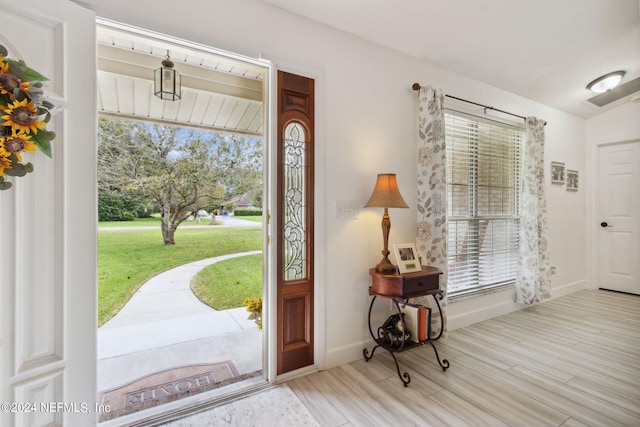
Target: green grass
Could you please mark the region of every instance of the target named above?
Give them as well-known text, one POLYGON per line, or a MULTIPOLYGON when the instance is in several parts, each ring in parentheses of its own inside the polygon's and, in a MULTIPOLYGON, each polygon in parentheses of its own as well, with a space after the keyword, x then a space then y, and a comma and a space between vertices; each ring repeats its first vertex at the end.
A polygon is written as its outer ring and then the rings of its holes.
POLYGON ((222 310, 241 307, 245 298, 262 298, 262 254, 234 258, 216 263, 204 268, 192 279, 191 288, 194 293, 201 301, 217 310, 222 310))
MULTIPOLYGON (((147 218, 137 218, 132 221, 104 221, 98 222, 98 228, 121 227, 153 226, 157 226, 159 230, 161 223, 161 218, 158 216, 154 216, 147 218)), ((210 219, 205 218, 201 218, 199 224, 195 221, 185 221, 180 225, 211 225, 210 219)))
POLYGON ((100 326, 117 313, 144 282, 161 272, 182 264, 225 254, 242 252, 262 249, 262 229, 257 227, 182 229, 178 228, 175 237, 176 245, 164 245, 159 225, 157 229, 139 230, 98 230, 98 321, 100 326))

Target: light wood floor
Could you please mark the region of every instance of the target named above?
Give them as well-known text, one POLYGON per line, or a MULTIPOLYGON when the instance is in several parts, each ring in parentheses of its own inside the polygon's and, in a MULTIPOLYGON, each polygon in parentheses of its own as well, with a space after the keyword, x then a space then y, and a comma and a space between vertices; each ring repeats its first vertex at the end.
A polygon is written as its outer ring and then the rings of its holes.
POLYGON ((513 313, 450 332, 448 338, 436 342, 440 355, 450 361, 451 367, 445 372, 437 365, 431 346, 424 346, 399 354, 400 368, 411 375, 411 384, 406 388, 401 385, 391 357, 379 348, 370 362, 362 360, 287 382, 322 426, 508 426, 640 426, 640 297, 598 290, 582 291, 513 313))

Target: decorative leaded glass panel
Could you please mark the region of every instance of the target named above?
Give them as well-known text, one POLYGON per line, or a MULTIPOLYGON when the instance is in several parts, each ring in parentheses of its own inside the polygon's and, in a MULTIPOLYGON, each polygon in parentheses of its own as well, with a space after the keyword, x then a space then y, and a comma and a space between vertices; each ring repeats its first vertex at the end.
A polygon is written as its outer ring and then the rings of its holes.
POLYGON ((285 129, 284 141, 285 155, 284 178, 284 192, 285 196, 284 207, 284 230, 285 248, 284 273, 285 281, 306 278, 305 224, 306 226, 305 173, 305 157, 306 153, 305 136, 305 129, 300 123, 292 122, 285 129))

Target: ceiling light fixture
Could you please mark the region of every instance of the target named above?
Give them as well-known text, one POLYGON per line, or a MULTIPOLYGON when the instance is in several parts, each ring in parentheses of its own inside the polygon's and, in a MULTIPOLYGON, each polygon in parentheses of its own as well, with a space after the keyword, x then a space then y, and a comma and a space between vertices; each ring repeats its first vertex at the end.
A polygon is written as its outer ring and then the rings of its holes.
POLYGON ((166 58, 161 62, 162 66, 154 71, 154 94, 160 98, 160 99, 174 101, 181 99, 181 75, 174 68, 174 64, 170 59, 169 54, 169 50, 167 50, 166 58))
POLYGON ((586 88, 596 93, 603 93, 608 91, 616 87, 620 82, 625 74, 625 71, 620 70, 620 71, 611 72, 596 79, 589 83, 586 88))

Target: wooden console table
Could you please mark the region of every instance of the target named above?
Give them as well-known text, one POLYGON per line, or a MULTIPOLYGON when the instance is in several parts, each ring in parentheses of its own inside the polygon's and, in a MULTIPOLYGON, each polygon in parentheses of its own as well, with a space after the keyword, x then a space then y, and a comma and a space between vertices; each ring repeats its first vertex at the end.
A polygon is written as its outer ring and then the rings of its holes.
POLYGON ((395 353, 400 352, 429 343, 435 352, 436 359, 444 372, 450 365, 446 359, 441 360, 434 344, 442 335, 443 327, 435 337, 428 336, 426 340, 418 342, 406 341, 403 334, 399 346, 392 345, 385 340, 379 328, 377 334, 374 334, 371 325, 371 314, 374 303, 378 297, 392 300, 403 324, 402 330, 406 330, 406 325, 400 308, 405 306, 410 298, 432 295, 437 305, 442 327, 444 325, 442 311, 439 302, 443 297, 443 293, 439 288, 439 277, 442 273, 438 268, 423 265, 421 272, 401 274, 381 274, 372 269, 368 272, 372 278, 372 284, 369 288, 369 294, 373 297, 369 306, 368 319, 369 332, 376 343, 370 353, 366 348, 362 351, 367 362, 373 357, 376 349, 380 347, 389 352, 394 359, 398 375, 406 388, 410 382, 410 377, 407 372, 401 373, 395 353))

